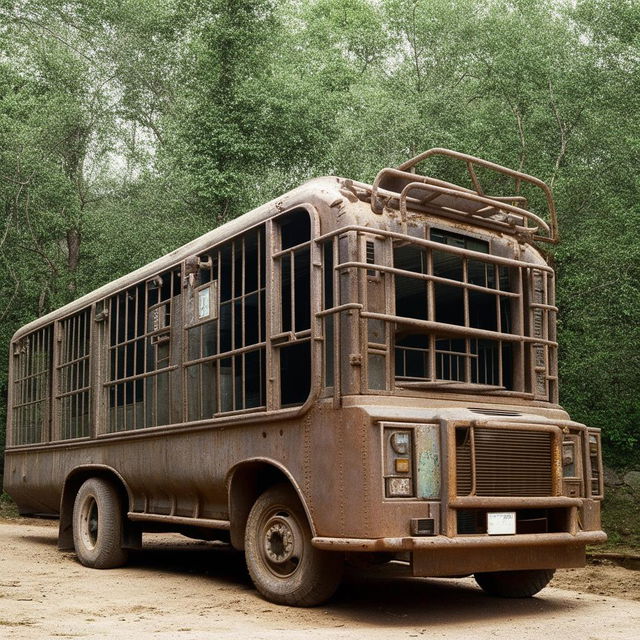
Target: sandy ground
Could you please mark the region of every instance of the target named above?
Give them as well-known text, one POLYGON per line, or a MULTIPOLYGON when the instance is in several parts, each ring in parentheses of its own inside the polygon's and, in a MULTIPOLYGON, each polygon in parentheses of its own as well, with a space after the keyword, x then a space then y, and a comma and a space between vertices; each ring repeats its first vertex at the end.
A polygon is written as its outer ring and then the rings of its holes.
POLYGON ((561 636, 562 640, 637 640, 640 636, 640 573, 609 564, 559 572, 552 585, 535 598, 524 600, 501 600, 485 596, 471 579, 454 580, 405 577, 393 563, 375 571, 349 573, 332 602, 314 609, 296 609, 272 605, 259 597, 249 581, 241 554, 224 547, 191 541, 176 535, 145 535, 144 550, 133 554, 128 567, 102 572, 81 567, 74 555, 56 550, 56 525, 22 520, 0 522, 0 639, 41 640, 52 638, 194 640, 331 638, 340 639, 438 638, 530 640, 561 636))

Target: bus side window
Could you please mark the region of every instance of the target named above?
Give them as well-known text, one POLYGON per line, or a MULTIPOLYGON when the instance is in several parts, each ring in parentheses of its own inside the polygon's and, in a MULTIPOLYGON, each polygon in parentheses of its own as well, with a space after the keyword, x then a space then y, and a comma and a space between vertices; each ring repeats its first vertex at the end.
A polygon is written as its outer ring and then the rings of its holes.
POLYGON ((196 270, 191 264, 198 264, 198 274, 188 279, 189 297, 187 317, 187 359, 186 363, 188 420, 206 419, 217 413, 266 408, 265 263, 265 244, 264 225, 250 231, 195 259, 187 261, 187 271, 196 270))
POLYGON ((56 404, 56 413, 60 421, 58 436, 62 439, 85 437, 90 435, 90 415, 92 399, 90 375, 90 361, 91 317, 90 309, 86 309, 61 321, 58 340, 58 347, 56 404))
POLYGON ((158 275, 113 296, 108 302, 109 333, 107 386, 108 390, 108 432, 114 432, 168 424, 181 420, 176 410, 181 404, 179 400, 180 388, 179 379, 175 372, 175 367, 181 356, 172 346, 172 335, 181 316, 181 273, 179 269, 174 269, 158 275))
MULTIPOLYGON (((311 310, 310 287, 311 268, 310 257, 311 233, 311 221, 309 213, 303 209, 286 214, 278 220, 280 247, 274 262, 274 266, 278 275, 278 291, 280 296, 279 315, 274 323, 276 334, 271 336, 279 353, 280 405, 284 407, 304 404, 311 390, 311 310)), ((274 313, 278 312, 278 306, 273 305, 274 313)))
POLYGON ((14 344, 12 369, 13 419, 11 439, 12 445, 32 444, 47 441, 50 411, 50 396, 52 324, 26 336, 14 344))

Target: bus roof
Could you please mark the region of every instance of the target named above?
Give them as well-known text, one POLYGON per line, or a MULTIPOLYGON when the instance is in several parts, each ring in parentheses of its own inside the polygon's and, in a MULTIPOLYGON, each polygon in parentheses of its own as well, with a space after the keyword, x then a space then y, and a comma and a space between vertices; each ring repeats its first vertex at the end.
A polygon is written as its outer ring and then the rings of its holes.
POLYGON ((25 325, 14 334, 13 341, 37 328, 73 313, 93 303, 176 265, 186 258, 294 207, 321 201, 332 207, 345 201, 367 203, 374 214, 382 214, 386 208, 399 211, 401 219, 406 221, 407 209, 447 217, 517 235, 525 242, 541 241, 555 243, 558 239, 555 207, 550 188, 537 178, 470 155, 435 147, 393 168, 385 168, 380 171, 371 185, 333 176, 315 178, 259 207, 212 230, 167 254, 25 325), (415 166, 435 156, 463 163, 469 175, 472 189, 427 176, 415 173, 415 166), (513 193, 504 195, 487 195, 480 182, 478 170, 491 172, 513 183, 513 193), (532 211, 526 198, 521 195, 521 187, 524 183, 534 187, 542 194, 547 211, 546 220, 532 211))
POLYGON ((12 337, 13 342, 30 332, 55 320, 74 313, 93 303, 157 274, 178 264, 186 258, 206 248, 224 241, 247 229, 257 225, 286 210, 313 200, 323 200, 330 204, 338 198, 343 198, 338 190, 343 179, 330 176, 313 179, 290 191, 204 234, 149 263, 106 284, 80 297, 73 301, 38 318, 18 329, 12 337))

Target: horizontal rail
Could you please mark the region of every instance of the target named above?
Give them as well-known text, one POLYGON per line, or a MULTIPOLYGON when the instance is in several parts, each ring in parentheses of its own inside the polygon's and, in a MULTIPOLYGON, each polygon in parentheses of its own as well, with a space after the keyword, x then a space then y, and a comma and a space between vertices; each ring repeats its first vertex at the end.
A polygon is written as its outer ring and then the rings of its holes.
POLYGON ((463 497, 456 497, 450 500, 449 504, 450 508, 459 509, 486 508, 492 509, 527 508, 557 508, 580 507, 583 501, 579 498, 573 498, 561 496, 537 497, 489 497, 465 496, 463 497))
POLYGON ((127 512, 127 518, 133 521, 139 521, 162 522, 172 524, 184 525, 207 528, 226 530, 230 530, 230 521, 226 520, 222 520, 198 518, 156 514, 152 514, 136 512, 127 512))
POLYGON ((481 261, 499 265, 531 269, 553 273, 553 269, 549 265, 535 263, 498 256, 472 250, 455 247, 438 242, 410 236, 402 233, 368 227, 360 225, 348 225, 317 237, 315 241, 319 243, 338 235, 353 231, 367 234, 393 238, 421 246, 471 258, 481 261))
POLYGON ((427 330, 432 331, 437 334, 447 333, 453 335, 460 335, 466 337, 473 337, 484 338, 492 340, 501 340, 507 342, 541 344, 557 347, 557 342, 541 338, 537 338, 482 329, 479 329, 433 321, 415 319, 387 314, 371 312, 362 312, 361 317, 365 318, 376 319, 388 322, 393 322, 403 325, 413 326, 427 330))
POLYGON ((418 551, 422 549, 447 548, 480 548, 505 547, 534 547, 552 545, 583 545, 600 543, 606 541, 607 535, 602 531, 580 531, 575 534, 567 533, 520 534, 496 536, 492 535, 480 535, 451 537, 439 536, 378 538, 378 539, 315 537, 311 540, 313 546, 320 549, 342 551, 418 551))
POLYGON ((360 311, 365 307, 359 303, 347 303, 318 312, 314 315, 318 318, 345 311, 354 310, 360 311))
POLYGON ((373 263, 368 263, 351 261, 336 265, 333 269, 360 268, 386 272, 398 275, 452 286, 487 293, 509 297, 519 298, 520 294, 516 292, 505 291, 498 288, 485 287, 481 285, 472 284, 466 281, 459 280, 455 280, 438 276, 410 271, 394 267, 390 267, 373 263))
POLYGON ((178 370, 180 368, 177 364, 152 371, 146 372, 112 380, 108 380, 103 383, 104 388, 120 384, 148 378, 164 373, 178 370))

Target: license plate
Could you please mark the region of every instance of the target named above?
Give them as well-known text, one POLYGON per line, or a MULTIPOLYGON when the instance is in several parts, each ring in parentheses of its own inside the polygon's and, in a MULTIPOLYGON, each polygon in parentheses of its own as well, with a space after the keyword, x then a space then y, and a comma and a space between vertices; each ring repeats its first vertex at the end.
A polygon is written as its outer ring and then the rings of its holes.
POLYGON ((516 533, 516 516, 515 512, 501 512, 497 513, 487 513, 487 533, 490 535, 511 535, 516 533))

